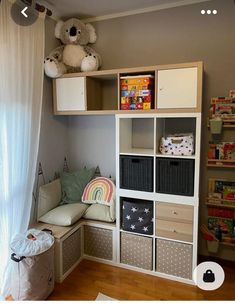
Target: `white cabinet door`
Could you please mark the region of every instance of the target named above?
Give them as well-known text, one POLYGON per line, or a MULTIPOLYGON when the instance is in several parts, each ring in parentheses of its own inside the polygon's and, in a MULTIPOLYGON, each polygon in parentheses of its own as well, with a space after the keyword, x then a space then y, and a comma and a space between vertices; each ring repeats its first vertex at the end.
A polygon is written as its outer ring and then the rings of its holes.
POLYGON ((56 79, 56 95, 57 111, 75 111, 86 110, 86 105, 85 84, 85 77, 76 77, 72 78, 62 78, 56 79))
POLYGON ((196 108, 197 104, 197 67, 191 68, 184 68, 164 70, 158 70, 158 77, 157 84, 158 82, 157 91, 157 108, 161 109, 166 108, 166 109, 170 108, 174 109, 175 108, 196 108))

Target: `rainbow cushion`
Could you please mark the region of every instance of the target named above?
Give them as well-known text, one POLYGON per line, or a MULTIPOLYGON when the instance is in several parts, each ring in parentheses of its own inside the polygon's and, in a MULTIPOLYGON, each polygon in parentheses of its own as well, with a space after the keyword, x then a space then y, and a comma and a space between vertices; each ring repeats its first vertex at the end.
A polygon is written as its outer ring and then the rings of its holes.
POLYGON ((97 177, 88 183, 83 191, 82 200, 83 203, 92 204, 103 204, 111 206, 113 203, 115 196, 115 187, 114 183, 110 179, 103 177, 97 177))

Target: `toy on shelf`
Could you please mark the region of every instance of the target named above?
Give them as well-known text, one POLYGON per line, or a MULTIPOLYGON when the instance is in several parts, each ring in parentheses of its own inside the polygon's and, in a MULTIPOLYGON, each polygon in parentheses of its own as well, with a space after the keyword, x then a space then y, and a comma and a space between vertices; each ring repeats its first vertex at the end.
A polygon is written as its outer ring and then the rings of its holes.
POLYGON ((211 99, 209 124, 211 131, 212 134, 220 134, 222 130, 222 127, 235 127, 235 90, 230 90, 229 95, 229 97, 215 97, 211 99))
POLYGON ((101 65, 101 56, 89 45, 96 42, 96 35, 95 28, 90 24, 85 24, 80 20, 76 18, 71 18, 66 21, 59 20, 56 25, 55 30, 55 37, 61 41, 62 45, 58 47, 51 51, 49 55, 45 58, 44 63, 44 69, 46 75, 52 78, 57 78, 66 73, 94 71, 98 70, 101 65))
POLYGON ((224 242, 231 243, 235 242, 233 239, 232 235, 234 226, 234 219, 232 218, 224 218, 208 216, 208 228, 214 235, 219 241, 224 242))
POLYGON ((154 96, 154 75, 142 75, 134 76, 122 76, 120 79, 121 100, 120 109, 123 110, 149 110, 153 108, 154 96))
MULTIPOLYGON (((235 208, 235 182, 222 179, 214 179, 210 178, 208 182, 208 192, 207 203, 208 205, 212 204, 224 206, 225 204, 227 208, 228 207, 235 208)), ((224 217, 228 217, 229 216, 224 216, 224 217)))
POLYGON ((207 207, 208 205, 208 230, 215 236, 217 240, 225 244, 233 245, 235 246, 234 228, 235 226, 235 182, 222 179, 214 179, 210 178, 208 182, 208 196, 206 202, 207 207))
POLYGON ((206 226, 207 225, 202 224, 200 227, 200 229, 202 233, 203 237, 206 241, 207 242, 207 246, 208 252, 213 253, 217 253, 219 249, 219 241, 206 226))
POLYGON ((222 142, 214 143, 216 142, 211 142, 209 143, 208 154, 208 166, 216 166, 231 167, 235 167, 235 142, 222 142))

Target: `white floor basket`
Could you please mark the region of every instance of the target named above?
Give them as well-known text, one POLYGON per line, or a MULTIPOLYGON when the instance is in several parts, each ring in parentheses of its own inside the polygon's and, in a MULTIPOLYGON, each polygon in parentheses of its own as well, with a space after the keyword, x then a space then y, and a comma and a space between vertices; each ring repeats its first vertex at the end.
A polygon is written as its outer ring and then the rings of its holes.
POLYGON ((15 301, 35 300, 45 300, 54 289, 54 239, 50 234, 37 230, 30 229, 26 234, 26 236, 20 235, 16 236, 11 245, 11 247, 14 253, 11 255, 12 263, 11 294, 15 301), (36 239, 35 240, 31 238, 32 236, 36 239))

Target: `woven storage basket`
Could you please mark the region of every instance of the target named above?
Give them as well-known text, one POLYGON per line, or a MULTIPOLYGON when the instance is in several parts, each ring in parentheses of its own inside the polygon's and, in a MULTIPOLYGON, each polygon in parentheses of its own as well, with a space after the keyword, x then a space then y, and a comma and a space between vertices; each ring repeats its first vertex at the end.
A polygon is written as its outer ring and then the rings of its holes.
POLYGON ((120 156, 120 187, 124 189, 137 190, 142 191, 153 192, 153 157, 128 156, 120 156))

